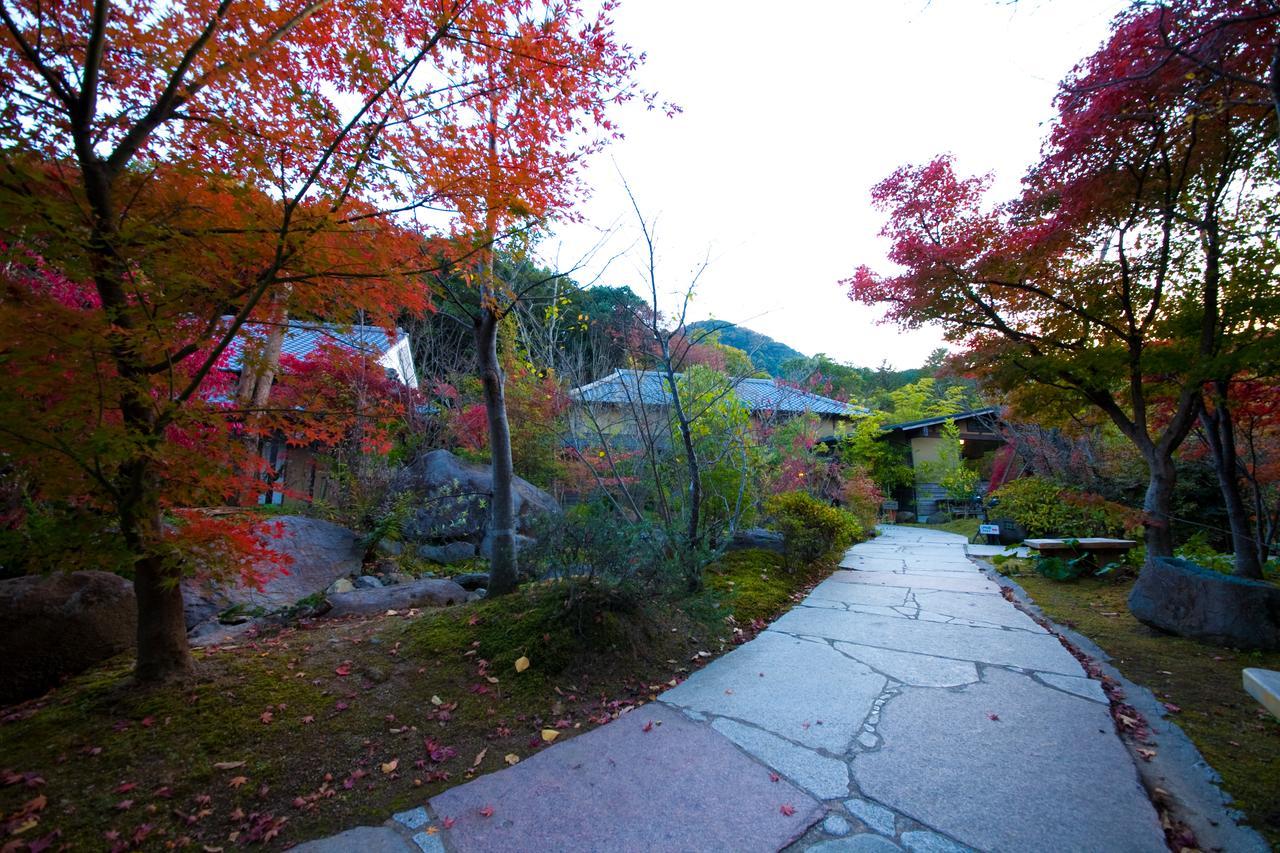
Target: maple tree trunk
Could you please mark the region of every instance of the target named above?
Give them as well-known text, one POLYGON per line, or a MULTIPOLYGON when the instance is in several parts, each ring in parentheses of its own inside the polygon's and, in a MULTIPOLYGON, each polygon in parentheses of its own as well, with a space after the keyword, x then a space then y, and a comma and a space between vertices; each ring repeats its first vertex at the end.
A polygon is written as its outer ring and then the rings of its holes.
POLYGON ((1235 425, 1227 401, 1228 383, 1217 379, 1213 384, 1213 409, 1202 408, 1200 418, 1228 515, 1234 558, 1234 575, 1261 580, 1263 576, 1259 553, 1241 489, 1235 437, 1235 425))
POLYGON ((490 540, 491 550, 488 596, 502 595, 513 591, 517 586, 518 568, 515 542, 513 484, 514 475, 509 426, 505 406, 503 379, 497 351, 497 335, 499 319, 495 310, 483 307, 475 323, 475 337, 480 377, 482 382, 489 437, 493 489, 490 508, 490 520, 487 534, 490 540))
POLYGON ((1172 557, 1174 552, 1170 513, 1174 487, 1176 483, 1176 472, 1171 458, 1153 453, 1148 456, 1149 481, 1144 500, 1145 549, 1148 561, 1154 557, 1172 557))

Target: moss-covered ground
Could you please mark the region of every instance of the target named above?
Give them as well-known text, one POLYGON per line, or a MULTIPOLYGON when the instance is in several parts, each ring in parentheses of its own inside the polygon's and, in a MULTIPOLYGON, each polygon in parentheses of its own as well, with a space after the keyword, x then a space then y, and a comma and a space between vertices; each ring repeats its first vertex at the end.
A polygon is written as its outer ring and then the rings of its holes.
POLYGON ((706 590, 677 600, 651 599, 599 587, 540 584, 506 597, 442 610, 349 620, 321 621, 198 653, 198 675, 185 685, 141 691, 130 684, 128 659, 116 659, 77 678, 38 700, 0 711, 0 848, 89 850, 232 849, 259 843, 277 848, 355 825, 380 823, 392 812, 419 804, 448 787, 503 767, 626 712, 746 638, 783 611, 800 592, 830 571, 830 564, 788 573, 774 553, 743 550, 708 568, 706 590))
POLYGON ((1223 785, 1255 828, 1280 850, 1280 722, 1261 708, 1242 688, 1241 669, 1248 667, 1280 669, 1280 652, 1242 652, 1165 634, 1141 624, 1128 611, 1127 600, 1134 578, 1105 579, 1091 578, 1058 583, 1031 572, 1029 560, 1006 562, 1000 569, 1015 574, 1017 581, 1050 618, 1089 637, 1109 654, 1115 666, 1129 679, 1150 688, 1165 705, 1208 762, 1222 777, 1223 785))

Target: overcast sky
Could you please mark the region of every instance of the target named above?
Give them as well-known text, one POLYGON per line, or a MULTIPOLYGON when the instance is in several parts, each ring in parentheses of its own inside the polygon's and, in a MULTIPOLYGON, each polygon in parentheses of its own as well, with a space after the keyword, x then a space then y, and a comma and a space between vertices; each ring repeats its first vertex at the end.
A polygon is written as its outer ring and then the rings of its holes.
MULTIPOLYGON (((683 287, 696 264, 711 258, 692 305, 691 319, 714 317, 761 331, 807 354, 821 352, 856 365, 918 366, 941 339, 935 330, 907 333, 875 323, 875 311, 848 301, 838 282, 861 263, 885 270, 885 241, 877 236, 883 218, 870 207, 870 188, 900 165, 951 151, 963 172, 995 172, 997 196, 1009 195, 1038 152, 1057 84, 1069 69, 1099 46, 1120 0, 878 0, 845 0, 792 4, 720 0, 625 0, 616 20, 622 38, 649 54, 640 81, 685 109, 673 119, 629 107, 617 113, 627 137, 589 164, 585 174, 594 194, 582 210, 590 225, 562 227, 544 249, 564 267, 581 256, 604 228, 619 227, 599 260, 633 245, 637 232, 617 172, 624 173, 648 218, 656 218, 661 280, 669 290, 683 287)), ((635 261, 613 261, 600 283, 638 285, 642 280, 635 261)))

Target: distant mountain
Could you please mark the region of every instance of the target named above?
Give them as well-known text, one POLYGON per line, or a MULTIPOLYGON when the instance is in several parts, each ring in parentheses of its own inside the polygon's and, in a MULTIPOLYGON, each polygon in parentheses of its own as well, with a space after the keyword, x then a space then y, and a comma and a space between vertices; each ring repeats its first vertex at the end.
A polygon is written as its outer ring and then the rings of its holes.
POLYGON ((718 330, 718 338, 721 343, 747 352, 756 368, 774 376, 780 376, 780 365, 789 359, 806 357, 802 353, 765 335, 741 326, 726 325, 723 321, 706 320, 689 323, 686 327, 691 331, 718 330))

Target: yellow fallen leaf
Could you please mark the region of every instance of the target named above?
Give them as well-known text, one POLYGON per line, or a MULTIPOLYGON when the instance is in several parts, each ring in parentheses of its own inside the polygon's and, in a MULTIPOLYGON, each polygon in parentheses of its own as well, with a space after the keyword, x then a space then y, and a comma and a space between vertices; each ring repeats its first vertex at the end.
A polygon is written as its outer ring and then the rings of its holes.
POLYGON ((478 767, 481 763, 485 757, 487 753, 487 747, 481 750, 475 757, 473 761, 473 767, 478 767))
POLYGON ((552 729, 542 729, 541 734, 542 739, 544 742, 551 743, 555 741, 559 736, 559 731, 552 729))
POLYGON ((509 765, 514 765, 519 762, 520 758, 515 754, 507 754, 504 758, 505 762, 509 765))
POLYGON ((529 668, 530 662, 527 656, 522 656, 516 660, 514 666, 517 673, 523 672, 529 668))
POLYGON ((431 704, 438 706, 443 704, 443 702, 438 695, 432 695, 430 699, 431 704))
POLYGON ((381 771, 385 774, 389 774, 395 771, 398 766, 398 757, 388 762, 381 764, 381 771))

